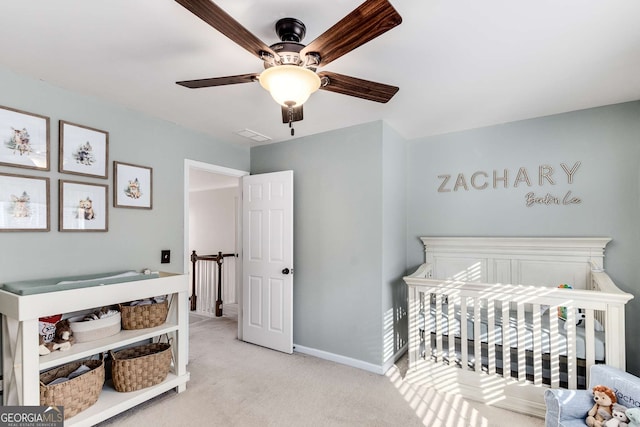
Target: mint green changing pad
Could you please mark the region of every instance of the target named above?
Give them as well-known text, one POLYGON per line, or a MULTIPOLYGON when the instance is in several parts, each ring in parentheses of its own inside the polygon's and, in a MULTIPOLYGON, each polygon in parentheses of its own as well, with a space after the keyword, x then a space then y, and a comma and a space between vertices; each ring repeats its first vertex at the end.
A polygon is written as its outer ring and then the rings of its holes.
POLYGON ((120 271, 97 274, 93 274, 53 278, 22 281, 5 283, 0 285, 0 289, 19 295, 28 295, 59 291, 89 287, 157 278, 159 277, 159 273, 145 274, 136 272, 131 271, 120 271))

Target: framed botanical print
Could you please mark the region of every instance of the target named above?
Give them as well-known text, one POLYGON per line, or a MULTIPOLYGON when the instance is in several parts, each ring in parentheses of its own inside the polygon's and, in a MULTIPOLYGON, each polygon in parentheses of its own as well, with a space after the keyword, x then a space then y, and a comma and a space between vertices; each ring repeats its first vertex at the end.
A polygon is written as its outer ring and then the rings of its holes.
POLYGON ((0 231, 50 231, 50 203, 49 178, 0 173, 0 231))
POLYGON ((108 150, 109 136, 108 132, 60 120, 59 125, 59 172, 107 179, 108 175, 108 150))
POLYGON ((73 181, 59 180, 59 231, 108 231, 108 185, 96 184, 73 181))
POLYGON ((120 162, 114 162, 114 186, 113 190, 114 196, 114 207, 148 209, 152 209, 152 168, 120 162))
POLYGON ((49 125, 50 121, 49 117, 39 115, 7 107, 0 106, 0 165, 42 170, 50 170, 49 160, 50 156, 49 146, 50 140, 49 125))

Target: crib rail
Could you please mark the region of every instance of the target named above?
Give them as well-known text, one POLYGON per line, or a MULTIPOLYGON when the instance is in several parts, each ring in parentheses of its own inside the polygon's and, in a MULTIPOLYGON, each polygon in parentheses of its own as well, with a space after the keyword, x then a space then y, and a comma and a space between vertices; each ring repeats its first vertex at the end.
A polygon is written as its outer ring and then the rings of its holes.
POLYGON ((625 364, 624 344, 625 332, 624 306, 633 296, 618 289, 605 272, 597 269, 592 272, 590 290, 564 289, 549 287, 502 284, 483 284, 452 280, 431 279, 431 265, 424 264, 412 275, 404 278, 409 288, 409 364, 412 369, 421 361, 451 366, 482 375, 498 376, 520 383, 531 383, 536 386, 583 388, 588 382, 589 367, 596 363, 606 363, 624 370, 625 364), (595 336, 603 336, 606 343, 603 350, 595 336), (605 331, 596 331, 601 325, 605 331))

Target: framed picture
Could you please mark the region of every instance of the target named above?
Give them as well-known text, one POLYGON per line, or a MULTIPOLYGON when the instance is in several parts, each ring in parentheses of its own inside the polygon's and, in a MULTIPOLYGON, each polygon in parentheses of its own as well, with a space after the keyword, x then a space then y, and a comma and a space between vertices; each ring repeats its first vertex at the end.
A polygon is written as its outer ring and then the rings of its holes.
POLYGON ((152 168, 148 167, 119 162, 114 162, 114 207, 148 209, 152 209, 152 168))
POLYGON ((107 197, 108 189, 108 185, 86 183, 73 181, 59 180, 59 231, 108 231, 108 201, 107 197))
POLYGON ((0 173, 0 231, 50 231, 49 178, 45 178, 10 174, 0 173))
POLYGON ((0 165, 42 170, 50 170, 49 160, 50 156, 49 151, 50 138, 49 127, 50 119, 47 117, 6 107, 0 106, 0 165))
POLYGON ((59 172, 107 179, 108 175, 108 142, 109 136, 108 132, 72 123, 60 120, 59 125, 59 172))

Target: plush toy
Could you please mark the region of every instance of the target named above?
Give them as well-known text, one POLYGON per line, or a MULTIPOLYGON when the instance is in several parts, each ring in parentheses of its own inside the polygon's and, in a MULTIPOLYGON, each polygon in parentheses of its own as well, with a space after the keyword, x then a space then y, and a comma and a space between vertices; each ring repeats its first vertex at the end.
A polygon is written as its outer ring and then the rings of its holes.
POLYGON ((630 408, 626 410, 625 414, 629 420, 628 425, 630 427, 640 427, 640 408, 636 407, 632 408, 630 408))
POLYGON ((69 324, 69 320, 65 319, 56 323, 55 327, 56 329, 54 338, 52 342, 45 343, 43 335, 39 335, 39 354, 42 356, 57 350, 65 351, 70 349, 74 341, 73 333, 69 324))
POLYGON ((45 343, 44 341, 44 337, 41 335, 39 335, 39 355, 41 356, 49 354, 52 351, 48 348, 50 347, 47 345, 51 343, 45 343))
POLYGON ((58 350, 65 351, 70 349, 75 340, 73 336, 73 333, 68 319, 64 319, 56 323, 56 328, 55 337, 53 341, 54 346, 54 350, 58 350))
POLYGON ((598 385, 592 388, 594 404, 592 408, 588 412, 585 421, 589 427, 604 427, 604 422, 612 418, 612 407, 617 401, 614 391, 608 387, 602 385, 598 385))
POLYGON ((615 403, 612 407, 612 418, 605 422, 604 427, 629 427, 628 421, 629 422, 628 416, 627 418, 626 413, 627 408, 622 405, 615 403))

